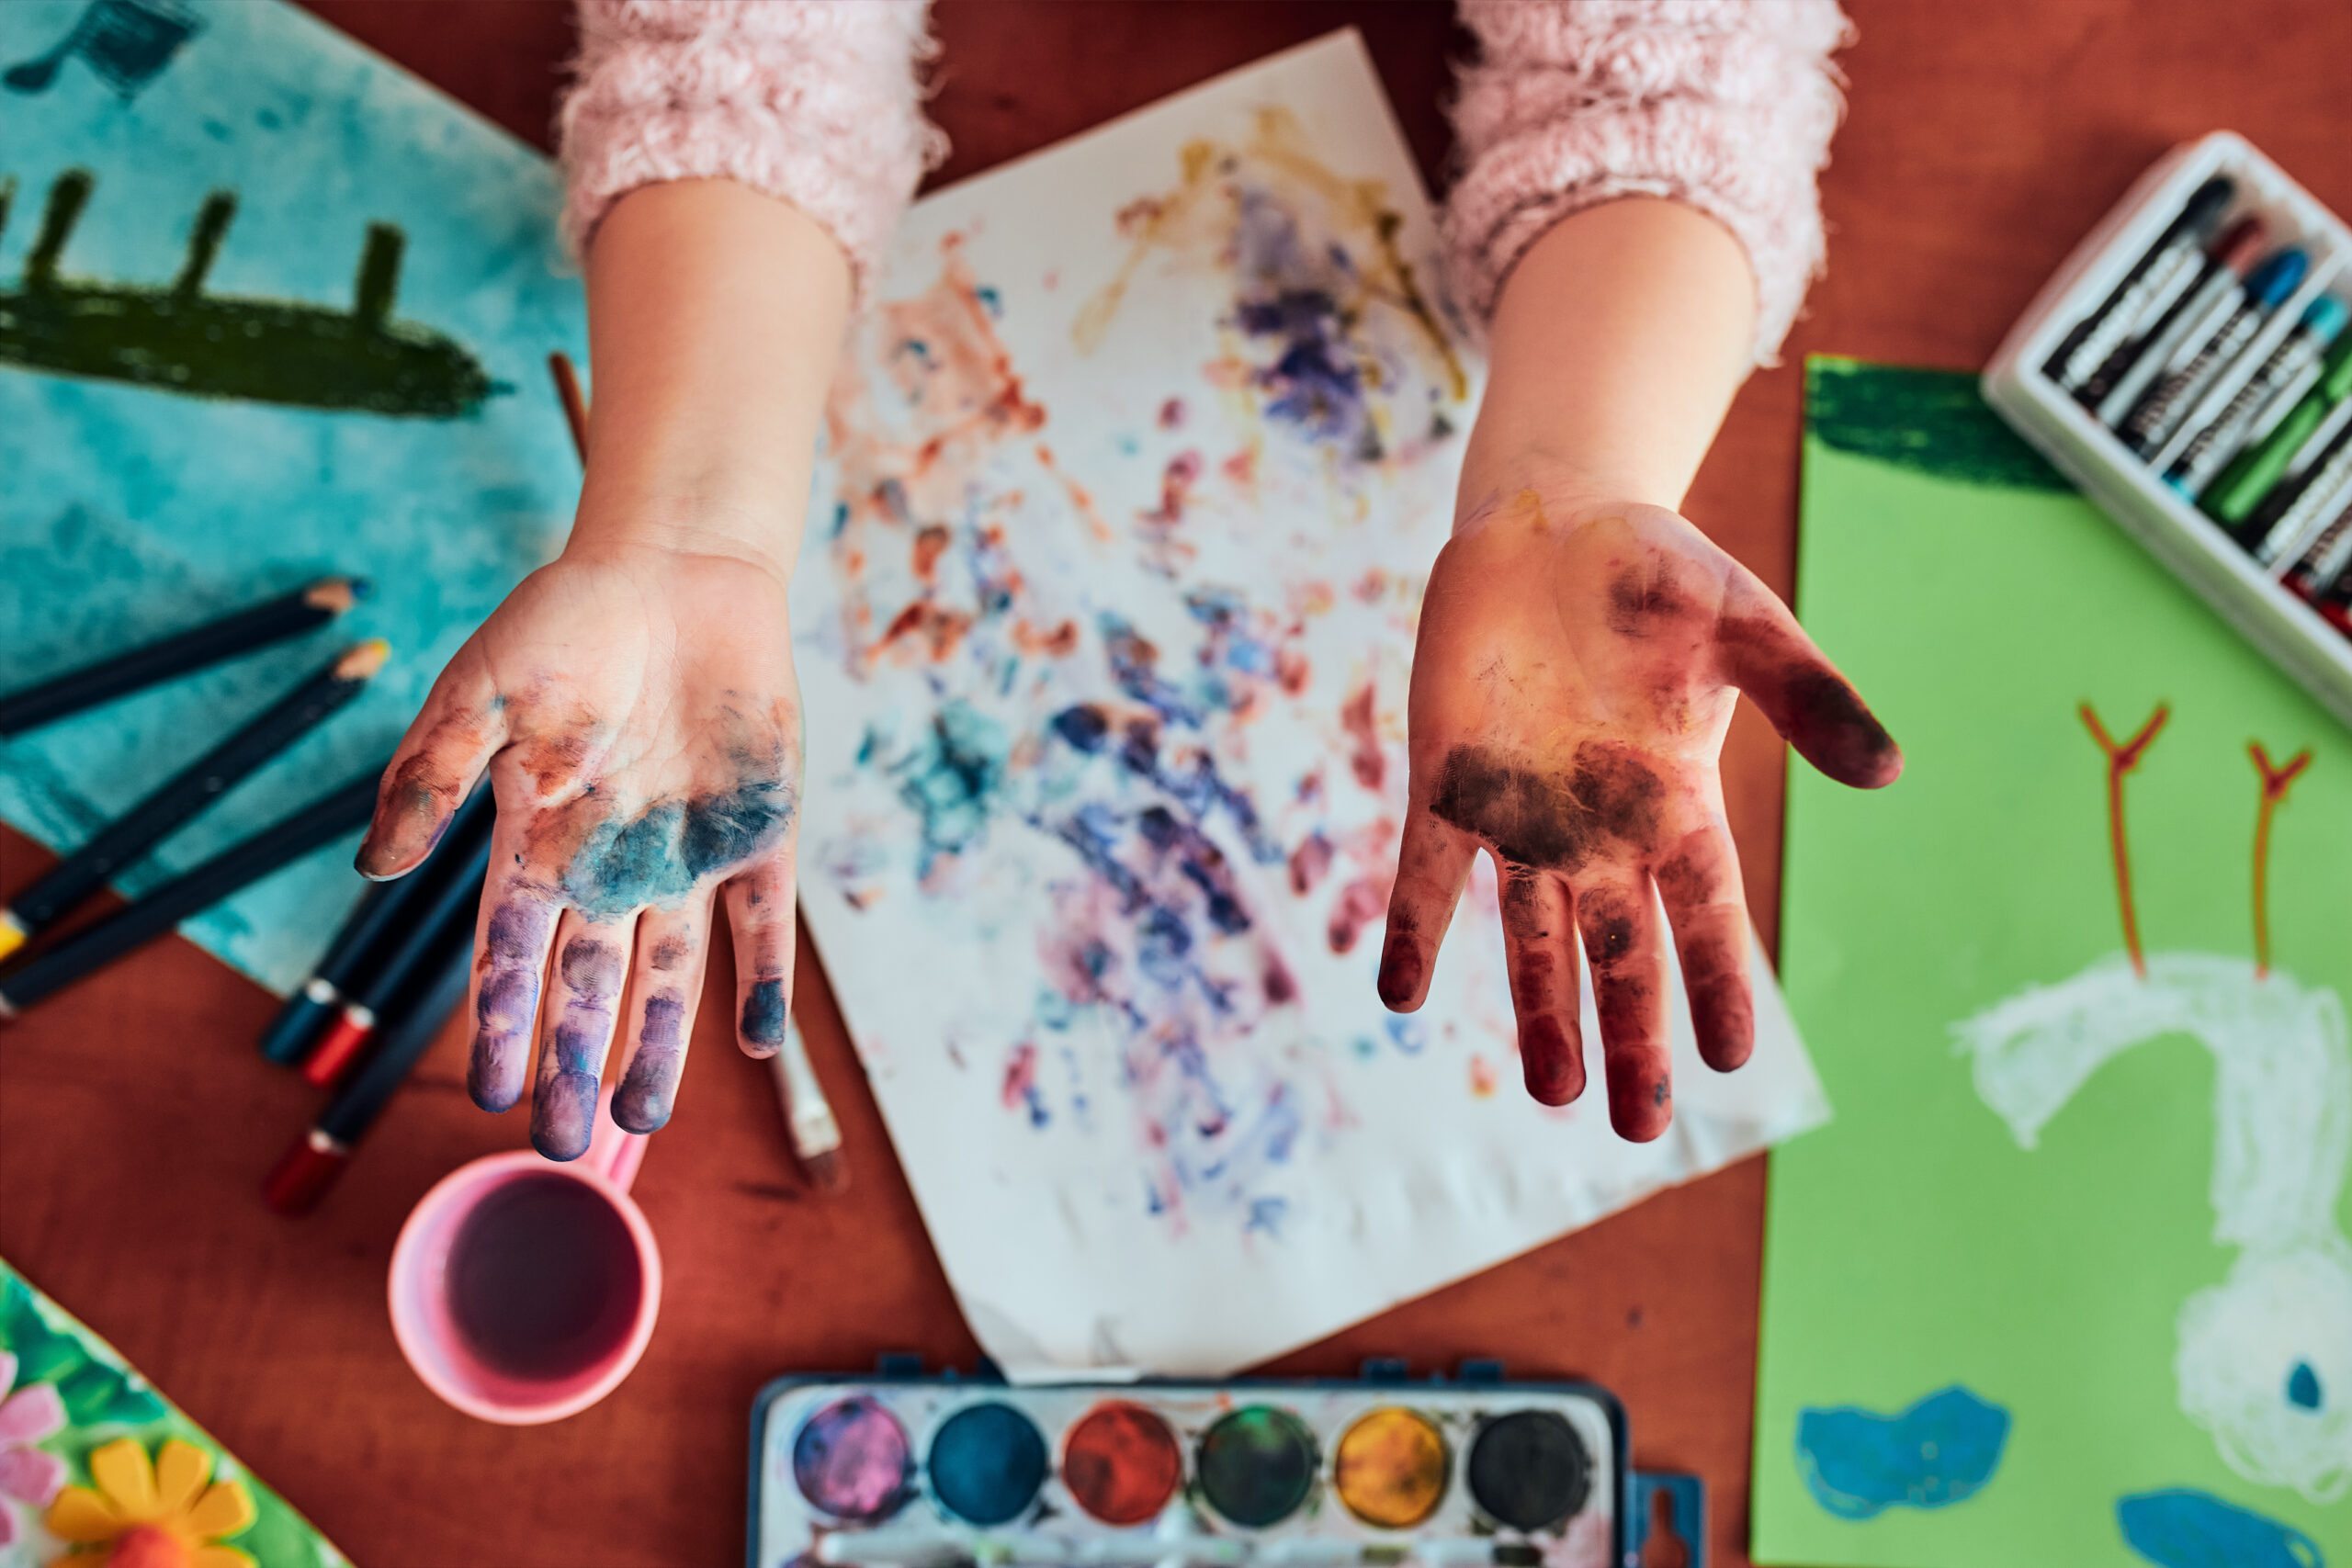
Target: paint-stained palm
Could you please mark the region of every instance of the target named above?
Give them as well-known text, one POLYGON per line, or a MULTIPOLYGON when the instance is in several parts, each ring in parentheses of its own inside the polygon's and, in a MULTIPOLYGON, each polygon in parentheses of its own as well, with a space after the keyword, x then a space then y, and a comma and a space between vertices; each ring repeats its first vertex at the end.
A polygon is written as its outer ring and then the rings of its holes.
POLYGON ((1665 953, 1652 888, 1672 924, 1702 1058, 1718 1071, 1743 1064, 1754 1043, 1747 928, 1738 863, 1725 817, 1717 761, 1740 690, 1746 692, 1800 753, 1832 778, 1863 788, 1892 783, 1903 765, 1895 744, 1773 593, 1679 515, 1657 506, 1587 500, 1529 489, 1491 498, 1467 517, 1433 567, 1422 612, 1409 696, 1410 800, 1378 984, 1385 1003, 1406 1012, 1422 1004, 1435 955, 1478 850, 1489 852, 1498 869, 1507 957, 1528 1091, 1545 1104, 1566 1104, 1584 1089, 1577 933, 1591 966, 1614 1128, 1628 1140, 1655 1139, 1671 1121, 1665 953))
POLYGON ((483 1109, 503 1111, 520 1099, 536 1018, 540 1049, 532 1117, 533 1144, 550 1158, 577 1158, 591 1140, 600 1076, 625 997, 628 1051, 613 1101, 613 1118, 628 1131, 651 1132, 669 1118, 701 988, 715 893, 726 889, 738 956, 738 1042, 751 1055, 770 1055, 783 1040, 794 934, 792 863, 801 750, 784 581, 764 568, 729 558, 637 548, 571 554, 527 578, 448 663, 387 773, 358 867, 371 877, 399 876, 421 863, 460 800, 486 769, 496 791, 497 823, 474 960, 470 1092, 483 1109))

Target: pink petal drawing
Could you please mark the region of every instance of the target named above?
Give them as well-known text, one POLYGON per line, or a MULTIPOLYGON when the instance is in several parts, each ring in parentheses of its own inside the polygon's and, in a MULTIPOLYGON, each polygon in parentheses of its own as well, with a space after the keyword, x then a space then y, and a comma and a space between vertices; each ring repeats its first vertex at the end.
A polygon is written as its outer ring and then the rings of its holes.
POLYGON ((0 1505, 0 1549, 8 1546, 16 1540, 17 1529, 13 1511, 5 1505, 0 1505))
POLYGON ((28 1448, 0 1451, 0 1493, 39 1506, 45 1506, 53 1499, 67 1479, 67 1466, 60 1456, 28 1448))
POLYGON ((65 1413, 55 1387, 48 1383, 30 1384, 0 1402, 0 1447, 34 1443, 62 1429, 65 1424, 65 1413))

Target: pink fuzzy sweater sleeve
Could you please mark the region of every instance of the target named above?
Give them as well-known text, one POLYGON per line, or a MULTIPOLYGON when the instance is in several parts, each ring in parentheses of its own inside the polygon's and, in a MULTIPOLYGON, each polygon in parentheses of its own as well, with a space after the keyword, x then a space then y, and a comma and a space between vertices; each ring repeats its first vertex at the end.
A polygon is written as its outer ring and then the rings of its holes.
POLYGON ((875 278, 891 229, 925 170, 944 156, 944 138, 922 118, 914 62, 928 51, 926 0, 579 0, 581 43, 575 80, 560 112, 562 154, 569 183, 567 231, 582 246, 612 202, 645 183, 726 176, 788 201, 826 229, 848 255, 862 295, 875 278))
POLYGON ((1449 253, 1464 301, 1481 315, 1490 311, 1510 266, 1551 226, 1579 210, 1629 194, 1679 199, 1715 218, 1743 243, 1756 278, 1758 316, 1753 351, 1757 363, 1770 365, 1824 257, 1824 238, 1815 182, 1843 107, 1831 54, 1849 35, 1835 0, 1462 0, 1462 16, 1481 44, 1481 61, 1464 73, 1455 118, 1464 167, 1444 215, 1449 253))

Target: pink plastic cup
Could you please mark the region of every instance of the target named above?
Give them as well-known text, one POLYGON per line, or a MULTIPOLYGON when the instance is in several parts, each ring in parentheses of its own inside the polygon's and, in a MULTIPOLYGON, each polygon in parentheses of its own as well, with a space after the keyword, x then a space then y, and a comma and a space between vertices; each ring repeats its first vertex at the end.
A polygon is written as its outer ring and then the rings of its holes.
MULTIPOLYGON (((512 1425, 548 1423, 576 1414, 605 1396, 628 1376, 650 1341, 657 1315, 662 1272, 654 1233, 628 1191, 642 1157, 645 1136, 625 1133, 610 1120, 608 1089, 599 1105, 591 1148, 579 1161, 557 1164, 527 1150, 479 1157, 443 1179, 418 1201, 398 1236, 388 1278, 391 1323, 401 1352, 424 1383, 450 1405, 484 1421, 512 1425), (638 1284, 633 1312, 616 1332, 580 1363, 528 1368, 502 1365, 468 1325, 482 1320, 485 1309, 472 1297, 458 1299, 465 1286, 453 1269, 453 1255, 486 1201, 505 1191, 512 1204, 516 1182, 552 1178, 571 1180, 607 1207, 626 1233, 627 1244, 571 1263, 571 1269, 625 1273, 633 1251, 638 1284)), ((626 1280, 611 1285, 608 1292, 616 1302, 625 1296, 626 1280)), ((571 1203, 578 1194, 559 1191, 554 1195, 571 1203)))

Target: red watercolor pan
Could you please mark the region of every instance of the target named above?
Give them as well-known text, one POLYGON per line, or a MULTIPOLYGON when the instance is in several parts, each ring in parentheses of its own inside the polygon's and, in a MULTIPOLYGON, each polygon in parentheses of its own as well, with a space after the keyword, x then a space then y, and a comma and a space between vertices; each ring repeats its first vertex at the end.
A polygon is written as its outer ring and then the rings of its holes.
POLYGON ((1117 1400, 1098 1405, 1072 1426, 1063 1446, 1062 1478, 1074 1501, 1092 1517, 1119 1528, 1138 1525, 1159 1516, 1182 1483, 1183 1451, 1168 1421, 1140 1404, 1117 1400))

